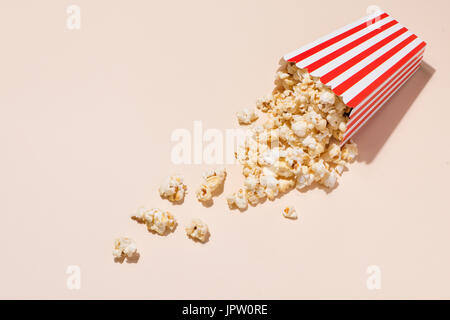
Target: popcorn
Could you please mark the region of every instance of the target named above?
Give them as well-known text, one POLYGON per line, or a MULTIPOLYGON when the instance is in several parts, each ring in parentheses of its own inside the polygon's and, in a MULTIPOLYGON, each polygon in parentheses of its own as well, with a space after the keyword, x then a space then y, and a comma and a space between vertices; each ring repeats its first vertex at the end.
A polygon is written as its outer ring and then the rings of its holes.
POLYGON ((167 199, 172 202, 178 202, 183 200, 187 189, 187 186, 183 182, 183 178, 178 175, 174 175, 167 178, 161 185, 159 189, 160 196, 167 199))
POLYGON ((197 199, 202 202, 206 202, 212 199, 213 192, 217 190, 224 182, 226 177, 226 172, 224 168, 219 168, 214 170, 210 170, 203 173, 203 182, 199 188, 196 192, 197 199))
POLYGON ((325 104, 333 105, 335 102, 335 97, 334 93, 327 91, 325 91, 320 94, 320 103, 325 104))
POLYGON ((196 196, 199 201, 204 202, 210 201, 212 198, 212 194, 210 189, 206 184, 202 184, 197 190, 196 192, 196 196))
POLYGON ((165 212, 159 209, 155 208, 148 210, 141 206, 136 213, 131 216, 131 218, 141 223, 146 223, 148 231, 154 231, 160 235, 164 235, 167 231, 173 231, 175 228, 177 223, 174 217, 170 212, 166 211, 165 212))
POLYGON ((134 256, 137 252, 137 247, 135 241, 130 238, 125 237, 121 237, 116 239, 115 240, 114 245, 114 249, 112 253, 115 258, 119 258, 124 257, 130 258, 134 256))
POLYGON ((271 108, 270 103, 270 97, 267 97, 263 99, 259 99, 256 101, 256 105, 257 109, 258 109, 263 112, 266 112, 271 108))
POLYGON ((358 154, 358 152, 357 145, 351 141, 350 142, 344 145, 342 152, 342 159, 346 160, 346 161, 350 162, 354 161, 354 160, 358 154))
POLYGON ((282 214, 283 212, 283 216, 290 219, 295 219, 297 218, 297 214, 295 208, 292 206, 288 206, 284 208, 282 214))
POLYGON ((198 219, 193 219, 189 225, 185 229, 188 236, 189 237, 193 239, 198 240, 201 242, 205 242, 207 239, 209 234, 209 230, 207 225, 200 220, 198 219))
POLYGON ((328 188, 333 188, 335 185, 337 181, 337 174, 333 171, 331 172, 329 172, 321 181, 324 186, 328 188))
POLYGON ((246 192, 244 188, 240 188, 237 192, 227 197, 227 202, 230 208, 236 207, 242 210, 246 209, 247 207, 247 201, 246 192))
POLYGON ((255 110, 250 110, 246 108, 245 107, 242 111, 237 113, 237 117, 240 125, 247 125, 253 122, 258 119, 258 115, 256 114, 255 110))
POLYGON ((314 179, 317 181, 321 180, 328 172, 323 160, 321 158, 320 160, 312 164, 311 169, 314 176, 314 179))
POLYGON ((295 186, 295 182, 294 180, 290 180, 280 179, 278 182, 278 191, 281 193, 285 193, 291 189, 295 186))
POLYGON ((206 171, 203 175, 204 181, 205 179, 206 184, 210 189, 211 191, 215 191, 224 181, 226 177, 226 170, 223 168, 218 168, 218 169, 206 171))
POLYGON ((255 176, 251 175, 247 177, 244 182, 244 185, 246 189, 251 191, 255 190, 258 184, 258 180, 255 176))
POLYGON ((331 143, 329 147, 327 153, 328 151, 328 157, 331 159, 335 158, 339 155, 341 150, 338 144, 334 143, 331 143))
POLYGON ((345 168, 344 165, 339 164, 337 165, 336 165, 334 169, 337 174, 340 175, 342 174, 345 168))
POLYGON ((310 135, 308 135, 302 142, 302 144, 303 146, 308 148, 313 151, 316 149, 317 145, 317 141, 310 135))
POLYGON ((230 208, 237 207, 242 210, 247 208, 248 203, 254 205, 267 198, 271 200, 295 187, 301 190, 316 183, 328 188, 336 187, 338 177, 343 173, 348 164, 354 160, 358 153, 356 144, 350 142, 341 147, 339 143, 345 134, 350 109, 327 87, 303 69, 299 69, 294 63, 286 63, 276 74, 276 88, 270 95, 256 102, 257 109, 267 114, 267 120, 261 125, 253 125, 249 130, 250 134, 246 138, 244 143, 239 146, 235 154, 238 161, 243 165, 244 185, 235 193, 226 198, 230 208))
POLYGON ((260 182, 261 186, 265 187, 265 192, 268 198, 268 199, 273 200, 278 194, 278 185, 279 187, 278 181, 274 176, 270 175, 262 175, 260 178, 260 182))
POLYGON ((300 174, 297 176, 296 187, 299 191, 300 190, 310 185, 314 182, 314 175, 311 173, 309 168, 307 167, 302 167, 300 174))
POLYGON ((277 174, 276 175, 281 177, 288 178, 292 177, 294 174, 291 169, 285 161, 278 161, 271 167, 273 168, 273 172, 277 174))

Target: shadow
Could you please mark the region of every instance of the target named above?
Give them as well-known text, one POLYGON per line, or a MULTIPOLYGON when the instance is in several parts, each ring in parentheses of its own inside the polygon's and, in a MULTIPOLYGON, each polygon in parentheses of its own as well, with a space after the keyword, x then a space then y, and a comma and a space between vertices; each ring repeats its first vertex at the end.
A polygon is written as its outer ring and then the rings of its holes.
POLYGON ((115 257, 114 260, 115 263, 119 263, 121 264, 125 261, 128 263, 136 263, 138 262, 140 258, 140 255, 137 251, 133 256, 129 257, 123 256, 119 257, 115 257))
POLYGON ((134 264, 138 262, 140 258, 140 253, 137 253, 135 254, 131 257, 127 257, 126 262, 127 263, 134 264))
POLYGON ((125 256, 120 256, 122 257, 114 257, 114 261, 115 263, 119 263, 122 264, 124 262, 125 258, 125 256))
POLYGON ((207 208, 211 207, 214 203, 213 199, 211 199, 207 201, 200 201, 203 206, 207 208))
POLYGON ((419 95, 436 70, 423 60, 421 65, 414 75, 380 108, 372 118, 368 120, 363 129, 357 132, 353 138, 358 145, 359 153, 356 161, 369 163, 374 160, 381 149, 403 117, 419 95))
POLYGON ((171 205, 175 206, 182 205, 184 202, 186 195, 180 200, 178 201, 171 201, 165 197, 163 197, 161 196, 162 199, 164 199, 168 200, 171 204, 171 205))
POLYGON ((224 184, 225 181, 219 185, 212 193, 212 196, 215 197, 216 197, 222 194, 224 190, 224 186, 225 182, 224 184))

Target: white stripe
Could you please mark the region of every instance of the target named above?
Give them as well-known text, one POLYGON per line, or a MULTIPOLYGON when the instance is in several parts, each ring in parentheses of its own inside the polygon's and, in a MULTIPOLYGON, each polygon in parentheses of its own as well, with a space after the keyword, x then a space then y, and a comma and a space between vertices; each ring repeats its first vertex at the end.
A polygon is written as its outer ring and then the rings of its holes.
POLYGON ((360 103, 355 107, 354 107, 352 112, 356 111, 357 110, 367 103, 367 102, 373 98, 377 98, 378 97, 374 96, 379 94, 379 89, 381 89, 385 84, 389 82, 395 78, 405 70, 407 65, 418 57, 424 54, 424 48, 417 53, 410 59, 400 68, 384 82, 375 90, 371 93, 360 103))
POLYGON ((351 87, 345 92, 342 94, 343 98, 345 104, 352 99, 363 90, 366 88, 380 76, 400 60, 404 57, 421 43, 424 42, 418 38, 417 38, 403 48, 363 78, 358 82, 351 87))
POLYGON ((356 64, 326 84, 334 89, 336 87, 345 81, 365 67, 369 64, 400 43, 413 34, 411 32, 407 31, 395 39, 373 53, 356 64))
MULTIPOLYGON (((389 98, 403 86, 411 76, 415 74, 415 73, 418 69, 411 73, 407 78, 405 74, 402 79, 399 83, 400 83, 400 86, 395 90, 392 93, 388 94, 389 90, 384 94, 382 99, 381 100, 387 97, 387 99, 382 103, 378 105, 376 104, 369 109, 365 110, 362 115, 360 119, 349 127, 349 129, 360 126, 359 127, 359 128, 354 131, 351 136, 352 136, 376 113, 379 108, 389 101, 389 98), (363 120, 365 115, 369 114, 373 109, 377 110, 375 111, 368 117, 363 121, 362 122, 362 118, 363 120)), ((420 60, 416 62, 413 69, 417 67, 422 62, 421 58, 420 60)))
POLYGON ((328 47, 323 49, 309 57, 299 61, 296 65, 301 68, 304 68, 312 63, 313 63, 327 55, 337 50, 361 37, 386 24, 394 20, 392 17, 387 17, 373 24, 370 28, 366 27, 358 32, 350 36, 343 39, 328 47))
POLYGON ((354 48, 331 61, 316 70, 311 73, 312 75, 317 77, 321 77, 349 60, 354 57, 366 50, 375 44, 383 40, 394 33, 403 28, 403 26, 397 23, 386 30, 360 44, 354 48))
MULTIPOLYGON (((372 14, 358 20, 339 29, 310 43, 290 53, 285 55, 283 59, 288 60, 302 53, 303 52, 308 50, 314 47, 319 44, 328 40, 353 28, 378 16, 384 13, 385 12, 376 12, 372 14)), ((388 17, 384 18, 387 19, 388 17)))

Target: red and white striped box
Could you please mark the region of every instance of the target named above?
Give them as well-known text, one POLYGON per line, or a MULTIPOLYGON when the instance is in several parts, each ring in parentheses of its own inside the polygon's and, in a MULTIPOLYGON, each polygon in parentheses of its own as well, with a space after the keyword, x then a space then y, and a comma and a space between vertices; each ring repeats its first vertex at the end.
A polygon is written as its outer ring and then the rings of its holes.
POLYGON ((284 56, 285 61, 295 62, 298 67, 307 71, 315 78, 319 78, 322 83, 327 86, 351 108, 349 119, 344 137, 341 142, 342 145, 348 141, 416 71, 419 67, 422 59, 426 43, 404 27, 388 14, 383 12, 376 12, 331 33, 284 56))

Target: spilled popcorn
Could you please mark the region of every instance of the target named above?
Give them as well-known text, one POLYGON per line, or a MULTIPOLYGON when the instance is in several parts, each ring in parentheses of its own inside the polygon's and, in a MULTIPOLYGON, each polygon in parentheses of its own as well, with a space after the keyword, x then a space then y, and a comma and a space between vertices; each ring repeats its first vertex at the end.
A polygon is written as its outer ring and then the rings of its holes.
POLYGON ((214 192, 224 183, 226 176, 226 172, 224 168, 219 168, 214 170, 209 170, 203 173, 203 182, 199 188, 196 192, 197 199, 202 202, 206 202, 211 200, 214 192))
POLYGON ((172 202, 178 202, 184 199, 187 187, 183 182, 183 178, 178 175, 174 175, 167 178, 161 185, 159 189, 160 196, 167 199, 172 202))
POLYGON ((163 211, 159 209, 155 208, 149 210, 142 207, 141 206, 136 213, 131 216, 132 219, 137 221, 141 223, 146 223, 148 231, 153 231, 161 235, 165 234, 166 232, 173 231, 175 228, 177 223, 174 217, 171 213, 167 211, 163 211))
POLYGON ((245 190, 244 188, 240 188, 237 192, 227 197, 227 201, 230 208, 236 207, 242 210, 246 209, 248 205, 247 206, 247 201, 246 197, 245 190))
POLYGON ((288 206, 284 208, 283 212, 283 216, 287 218, 294 219, 298 218, 297 217, 297 214, 295 208, 292 206, 288 206))
POLYGON ((243 125, 247 125, 250 124, 258 119, 258 114, 257 116, 256 110, 250 110, 246 108, 244 108, 244 109, 236 114, 238 119, 239 124, 243 125))
POLYGON ((354 161, 358 153, 357 145, 350 141, 341 148, 340 143, 345 131, 350 109, 335 94, 318 80, 313 79, 306 71, 298 68, 292 63, 286 63, 276 74, 276 87, 271 95, 264 99, 257 101, 257 108, 268 116, 263 125, 255 125, 251 128, 244 144, 239 146, 235 154, 237 159, 243 166, 244 186, 227 198, 228 205, 232 208, 247 209, 247 203, 255 205, 267 198, 272 200, 295 187, 300 190, 309 186, 315 182, 327 188, 334 188, 338 178, 350 162, 354 161))
POLYGON ((191 223, 186 227, 186 233, 190 238, 198 240, 201 242, 205 242, 206 241, 209 234, 209 230, 207 225, 200 220, 198 219, 192 219, 191 223))
POLYGON ((137 247, 134 241, 130 238, 124 237, 120 237, 122 238, 117 238, 114 243, 114 249, 112 253, 115 258, 119 258, 124 257, 130 258, 134 256, 137 252, 137 247))

